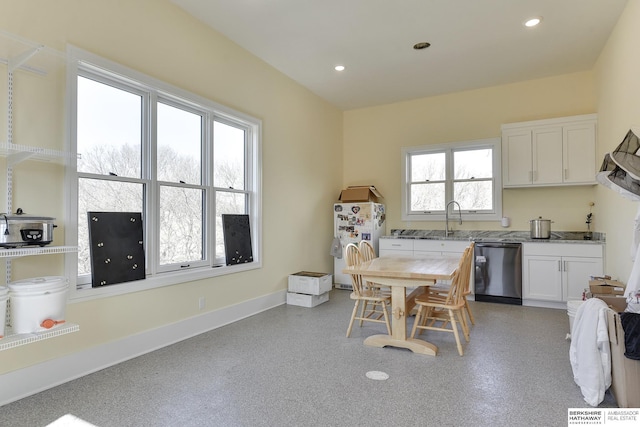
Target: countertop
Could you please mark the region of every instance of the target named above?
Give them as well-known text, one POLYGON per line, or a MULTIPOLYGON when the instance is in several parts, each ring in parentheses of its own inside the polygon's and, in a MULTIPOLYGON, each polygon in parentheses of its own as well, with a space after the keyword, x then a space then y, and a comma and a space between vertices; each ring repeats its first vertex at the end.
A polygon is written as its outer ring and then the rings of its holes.
POLYGON ((529 231, 476 230, 455 230, 446 238, 444 230, 423 230, 401 229, 392 229, 390 235, 382 236, 383 239, 419 239, 442 240, 455 240, 483 242, 526 242, 549 243, 571 243, 594 244, 605 244, 605 233, 593 232, 591 239, 585 239, 586 232, 579 232, 563 231, 551 232, 551 239, 531 239, 529 231))

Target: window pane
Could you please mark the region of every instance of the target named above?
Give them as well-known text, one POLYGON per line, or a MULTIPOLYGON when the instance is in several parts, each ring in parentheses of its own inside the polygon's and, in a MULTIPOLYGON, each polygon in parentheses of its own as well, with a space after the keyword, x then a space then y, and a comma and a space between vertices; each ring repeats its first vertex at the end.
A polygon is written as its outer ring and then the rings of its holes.
POLYGON ((166 104, 158 103, 157 108, 157 176, 159 181, 182 182, 194 184, 201 184, 201 163, 202 116, 166 104))
POLYGON ((493 174, 493 170, 492 149, 481 149, 477 150, 454 151, 454 179, 468 179, 491 178, 493 174))
POLYGON ((426 211, 445 210, 445 183, 435 183, 433 184, 417 184, 411 185, 410 195, 411 199, 410 201, 411 211, 426 211))
POLYGON ((80 275, 91 273, 87 212, 92 211, 123 212, 143 212, 143 198, 144 188, 143 184, 80 178, 78 182, 78 242, 79 250, 78 254, 80 275))
POLYGON ((214 186, 221 188, 245 189, 245 130, 216 121, 214 124, 214 186))
POLYGON ((225 258, 224 240, 221 214, 243 214, 247 213, 246 206, 246 198, 245 194, 218 191, 216 194, 216 231, 215 258, 225 258))
POLYGON ((78 161, 78 171, 106 175, 111 173, 121 176, 136 178, 141 178, 142 97, 136 94, 85 78, 78 76, 77 125, 77 148, 82 157, 78 161))
POLYGON ((476 181, 460 182, 454 183, 454 198, 460 205, 462 210, 489 210, 493 209, 493 182, 488 180, 484 181, 476 181))
POLYGON ((160 186, 160 201, 159 224, 160 229, 159 258, 162 265, 200 260, 204 259, 203 230, 203 220, 204 216, 203 207, 203 190, 178 187, 160 186))
POLYGON ((445 153, 435 153, 431 154, 423 154, 411 156, 411 182, 437 181, 443 181, 445 178, 445 169, 446 165, 445 160, 445 153))

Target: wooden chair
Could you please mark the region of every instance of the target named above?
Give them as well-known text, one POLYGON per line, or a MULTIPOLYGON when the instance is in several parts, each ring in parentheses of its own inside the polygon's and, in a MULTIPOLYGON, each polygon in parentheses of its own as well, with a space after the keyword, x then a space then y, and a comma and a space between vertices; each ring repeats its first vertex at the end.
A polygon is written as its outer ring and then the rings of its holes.
MULTIPOLYGON (((475 325, 475 320, 472 312, 470 306, 469 301, 467 297, 472 293, 473 282, 469 279, 466 287, 463 294, 465 306, 465 311, 469 319, 469 322, 473 325, 475 325)), ((437 285, 430 288, 429 291, 434 293, 445 294, 449 291, 449 285, 437 285)), ((471 251, 472 263, 471 269, 473 267, 473 255, 474 247, 475 243, 472 242, 469 247, 471 251)))
MULTIPOLYGON (((386 324, 388 334, 391 335, 391 329, 387 307, 390 300, 389 296, 381 294, 379 290, 375 288, 367 289, 364 287, 362 276, 354 274, 351 275, 353 290, 349 297, 355 302, 346 336, 349 337, 355 320, 360 320, 360 326, 362 326, 364 321, 367 321, 386 324), (360 315, 358 315, 358 309, 362 303, 360 315)), ((345 246, 345 262, 347 267, 359 265, 362 261, 359 249, 355 244, 351 243, 345 246)))
POLYGON ((417 329, 452 332, 455 337, 459 354, 463 356, 463 352, 458 329, 459 322, 466 341, 469 342, 469 331, 464 312, 464 293, 468 285, 473 257, 473 245, 465 249, 447 294, 431 292, 416 297, 415 302, 418 308, 411 334, 411 338, 415 338, 417 329))
MULTIPOLYGON (((369 242, 365 240, 361 240, 358 245, 362 261, 363 262, 369 261, 377 257, 377 256, 373 247, 369 242)), ((371 289, 375 288, 386 294, 390 294, 390 287, 367 281, 365 282, 366 287, 371 289)))

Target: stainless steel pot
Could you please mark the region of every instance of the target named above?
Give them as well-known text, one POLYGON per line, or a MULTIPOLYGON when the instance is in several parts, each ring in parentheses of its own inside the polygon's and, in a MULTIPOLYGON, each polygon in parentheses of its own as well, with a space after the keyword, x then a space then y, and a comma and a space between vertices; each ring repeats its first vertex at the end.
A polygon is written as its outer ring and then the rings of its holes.
POLYGON ((549 239, 551 236, 551 220, 546 219, 542 219, 542 216, 537 219, 530 220, 530 237, 533 239, 549 239))
POLYGON ((53 239, 53 228, 57 227, 53 223, 55 218, 23 214, 20 210, 15 214, 0 214, 0 247, 14 248, 24 246, 44 246, 51 243, 53 239))

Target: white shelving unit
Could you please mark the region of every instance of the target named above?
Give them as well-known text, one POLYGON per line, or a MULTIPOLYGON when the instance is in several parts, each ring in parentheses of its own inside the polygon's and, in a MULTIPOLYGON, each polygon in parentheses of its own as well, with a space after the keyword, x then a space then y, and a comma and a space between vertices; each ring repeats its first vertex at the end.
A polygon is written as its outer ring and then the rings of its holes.
POLYGON ((60 336, 79 331, 79 325, 71 323, 65 323, 46 331, 28 334, 11 334, 10 328, 6 329, 7 336, 0 340, 0 351, 9 349, 43 340, 60 336))
MULTIPOLYGON (((0 31, 0 64, 5 64, 7 68, 7 131, 6 140, 0 139, 0 157, 6 158, 6 181, 7 187, 6 212, 11 213, 13 209, 13 170, 14 166, 24 161, 34 161, 64 163, 78 155, 73 153, 46 148, 15 144, 13 140, 13 116, 14 72, 34 73, 40 76, 47 76, 49 72, 62 66, 66 57, 64 53, 33 42, 16 35, 0 31)), ((71 323, 65 323, 46 331, 29 334, 11 334, 9 311, 8 309, 4 339, 0 339, 0 351, 78 331, 79 325, 71 323)), ((6 283, 11 282, 11 260, 18 257, 75 252, 79 249, 75 246, 51 246, 37 247, 30 246, 14 248, 0 248, 0 258, 4 258, 6 263, 6 283)))

